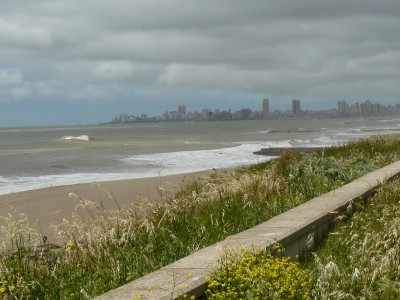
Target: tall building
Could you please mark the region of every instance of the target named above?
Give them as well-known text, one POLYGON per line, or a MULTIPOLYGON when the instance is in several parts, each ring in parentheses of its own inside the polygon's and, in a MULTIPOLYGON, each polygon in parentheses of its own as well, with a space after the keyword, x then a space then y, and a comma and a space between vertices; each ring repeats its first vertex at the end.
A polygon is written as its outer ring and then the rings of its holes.
POLYGON ((342 100, 337 102, 337 109, 339 114, 342 115, 347 111, 349 106, 348 105, 345 100, 342 100))
POLYGON ((292 113, 295 115, 300 114, 301 110, 301 101, 299 100, 292 100, 292 113))
POLYGON ((183 104, 179 104, 178 109, 178 113, 181 115, 186 115, 186 106, 183 104))
POLYGON ((263 102, 263 117, 264 119, 269 118, 270 113, 269 106, 269 101, 268 99, 264 99, 263 102))

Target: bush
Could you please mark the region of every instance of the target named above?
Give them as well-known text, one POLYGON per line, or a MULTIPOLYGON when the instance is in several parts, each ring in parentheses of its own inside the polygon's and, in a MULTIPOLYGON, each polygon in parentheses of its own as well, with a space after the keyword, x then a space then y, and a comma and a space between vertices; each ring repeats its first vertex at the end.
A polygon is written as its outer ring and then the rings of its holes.
MULTIPOLYGON (((298 262, 293 262, 288 258, 284 258, 276 257, 271 254, 264 251, 251 251, 242 249, 238 249, 227 253, 220 261, 220 265, 214 272, 211 278, 207 279, 208 283, 207 298, 216 300, 227 299, 310 299, 314 280, 311 276, 300 268, 298 262)), ((277 255, 281 252, 280 248, 277 246, 277 255)))

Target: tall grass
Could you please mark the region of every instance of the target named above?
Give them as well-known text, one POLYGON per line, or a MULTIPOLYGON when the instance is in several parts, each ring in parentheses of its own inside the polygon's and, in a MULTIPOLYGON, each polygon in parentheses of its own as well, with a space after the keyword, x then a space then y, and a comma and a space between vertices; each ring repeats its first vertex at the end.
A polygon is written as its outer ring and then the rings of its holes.
MULTIPOLYGON (((29 299, 85 299, 102 293, 159 268, 204 247, 221 240, 230 235, 249 228, 325 192, 338 187, 370 171, 399 159, 400 153, 396 146, 400 140, 400 136, 386 136, 363 140, 320 152, 301 155, 289 153, 276 160, 233 171, 218 172, 207 178, 199 179, 174 195, 163 191, 164 200, 157 205, 144 199, 141 205, 133 204, 116 211, 104 211, 93 203, 74 194, 70 195, 79 199, 82 206, 93 213, 92 220, 85 220, 74 214, 62 224, 54 227, 56 236, 65 242, 60 245, 51 245, 38 234, 30 229, 26 219, 20 218, 3 220, 8 226, 2 226, 1 238, 5 241, 0 259, 0 289, 4 287, 3 297, 29 299), (17 225, 21 227, 20 232, 13 229, 17 225)), ((110 194, 110 201, 116 201, 110 194)))
POLYGON ((382 186, 371 200, 367 209, 358 211, 348 220, 342 220, 319 249, 304 263, 308 272, 316 278, 315 285, 315 299, 400 299, 400 181, 393 183, 382 186))
POLYGON ((262 251, 251 251, 239 249, 224 253, 208 281, 207 299, 386 299, 400 299, 400 180, 380 186, 368 203, 360 203, 357 211, 348 219, 342 216, 337 218, 334 230, 315 252, 307 255, 303 261, 293 262, 286 257, 279 257, 279 246, 275 245, 274 253, 262 251))

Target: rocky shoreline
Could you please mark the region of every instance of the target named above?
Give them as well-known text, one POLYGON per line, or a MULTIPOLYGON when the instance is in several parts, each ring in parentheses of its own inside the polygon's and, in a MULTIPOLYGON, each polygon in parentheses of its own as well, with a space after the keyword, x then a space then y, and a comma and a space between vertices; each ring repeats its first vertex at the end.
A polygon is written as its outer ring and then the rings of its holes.
POLYGON ((287 152, 296 153, 307 153, 319 151, 323 150, 327 147, 275 147, 271 148, 262 148, 261 150, 253 152, 253 153, 258 155, 273 156, 280 156, 287 152))

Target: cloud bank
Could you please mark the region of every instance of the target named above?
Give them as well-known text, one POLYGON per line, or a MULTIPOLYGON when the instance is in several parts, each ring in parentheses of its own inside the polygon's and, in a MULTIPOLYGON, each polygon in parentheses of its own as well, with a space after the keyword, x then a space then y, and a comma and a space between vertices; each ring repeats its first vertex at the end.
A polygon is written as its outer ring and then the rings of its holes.
POLYGON ((65 107, 65 120, 82 123, 107 121, 117 112, 158 114, 165 110, 174 109, 177 103, 185 102, 189 110, 204 107, 217 108, 260 107, 262 98, 269 98, 272 106, 280 107, 293 98, 301 99, 305 106, 334 107, 337 100, 374 100, 388 104, 400 102, 398 87, 400 76, 400 1, 318 1, 314 0, 292 1, 253 0, 249 2, 234 0, 213 1, 153 0, 130 1, 82 0, 61 1, 57 0, 17 1, 5 0, 0 3, 0 118, 5 127, 12 113, 35 113, 29 119, 40 119, 45 123, 53 122, 49 116, 42 113, 40 108, 65 107), (72 114, 80 105, 91 113, 72 114))

